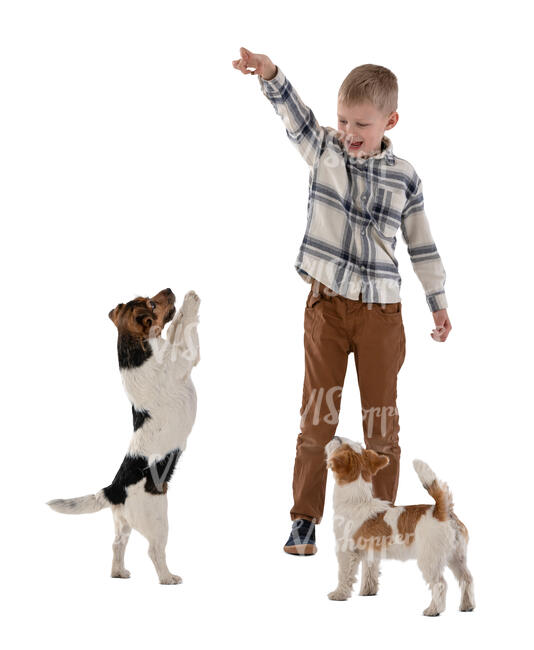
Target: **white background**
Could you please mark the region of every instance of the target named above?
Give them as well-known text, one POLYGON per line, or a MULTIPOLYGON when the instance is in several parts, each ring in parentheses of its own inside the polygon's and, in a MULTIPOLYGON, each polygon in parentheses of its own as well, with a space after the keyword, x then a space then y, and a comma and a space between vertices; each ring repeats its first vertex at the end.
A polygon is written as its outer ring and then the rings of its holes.
MULTIPOLYGON (((167 647, 306 648, 408 644, 415 648, 517 642, 529 624, 532 498, 531 315, 532 183, 530 27, 522 3, 336 2, 202 3, 109 1, 18 2, 0 4, 0 86, 2 257, 3 482, 2 587, 9 648, 45 645, 85 648, 156 644, 167 647), (430 502, 410 463, 419 456, 452 486, 457 512, 472 534, 468 559, 475 581, 477 608, 472 614, 458 613, 459 588, 448 570, 448 610, 436 620, 421 616, 431 597, 415 563, 384 563, 379 596, 332 603, 325 596, 336 584, 330 479, 316 557, 295 558, 281 551, 290 529, 291 482, 303 378, 303 313, 308 289, 292 267, 305 229, 308 171, 255 78, 231 68, 241 45, 272 57, 324 125, 336 126, 336 91, 354 66, 371 62, 392 68, 399 80, 399 124, 389 133, 396 154, 412 162, 424 182, 427 216, 446 270, 451 334, 444 345, 429 338, 434 322, 400 236, 398 245, 407 354, 398 382, 402 459, 398 504, 430 502), (125 556, 131 580, 110 580, 112 525, 110 512, 66 518, 46 508, 45 500, 91 493, 110 483, 126 450, 131 430, 130 406, 122 390, 116 357, 116 330, 106 314, 117 303, 171 286, 180 298, 191 288, 201 296, 201 362, 194 371, 199 403, 197 421, 170 488, 168 564, 185 582, 175 587, 159 586, 143 539, 134 531, 125 556)), ((338 433, 358 440, 363 438, 354 358, 350 358, 338 433)))

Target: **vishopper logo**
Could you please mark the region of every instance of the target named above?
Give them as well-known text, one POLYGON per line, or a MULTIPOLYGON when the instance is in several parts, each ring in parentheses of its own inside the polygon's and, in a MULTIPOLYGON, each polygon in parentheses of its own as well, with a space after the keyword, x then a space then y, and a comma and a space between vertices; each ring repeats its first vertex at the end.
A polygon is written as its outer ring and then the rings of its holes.
POLYGON ((355 525, 353 520, 348 518, 343 515, 334 515, 334 527, 336 538, 336 551, 341 552, 354 551, 354 543, 353 536, 355 532, 355 525))
POLYGON ((294 540, 297 545, 304 544, 308 544, 312 537, 314 530, 314 525, 316 521, 315 517, 311 523, 306 520, 298 519, 294 522, 292 526, 292 536, 294 540))
POLYGON ((177 449, 170 453, 164 458, 158 461, 159 455, 153 454, 149 457, 149 471, 154 485, 159 492, 164 493, 164 484, 167 478, 172 471, 182 451, 177 449))
POLYGON ((189 321, 185 324, 179 323, 176 328, 173 338, 173 342, 165 338, 158 336, 159 332, 155 331, 150 333, 153 352, 157 363, 161 364, 169 359, 174 362, 180 358, 190 361, 194 360, 198 355, 198 335, 196 329, 199 319, 193 321, 189 321))
MULTIPOLYGON (((310 425, 316 426, 322 422, 331 425, 337 425, 339 421, 339 410, 336 406, 335 396, 342 393, 343 386, 334 386, 327 389, 323 387, 313 388, 309 397, 302 410, 301 417, 301 426, 310 425), (326 409, 322 408, 326 404, 326 409), (311 420, 309 417, 311 412, 311 420)), ((363 422, 366 427, 365 435, 369 438, 379 435, 384 438, 388 435, 388 418, 398 416, 398 408, 395 406, 384 406, 374 406, 366 408, 362 407, 362 416, 363 422), (380 422, 380 432, 376 431, 375 423, 380 422)))
POLYGON ((363 423, 366 423, 366 430, 365 434, 367 438, 371 438, 376 435, 374 428, 375 415, 379 416, 380 420, 380 436, 384 438, 387 436, 387 429, 388 417, 398 416, 398 408, 395 406, 380 406, 376 407, 362 408, 363 423))
POLYGON ((186 348, 182 351, 181 356, 189 360, 193 360, 198 352, 198 338, 196 330, 196 326, 199 321, 197 320, 190 322, 188 322, 182 330, 182 338, 186 348))
POLYGON ((387 535, 381 535, 359 534, 354 521, 342 515, 334 515, 334 528, 336 535, 336 550, 339 552, 358 552, 365 553, 366 557, 371 561, 376 558, 385 558, 388 550, 391 546, 398 545, 408 546, 414 542, 415 538, 415 532, 398 533, 387 535))
POLYGON ((308 423, 307 418, 309 412, 313 406, 315 400, 315 404, 311 424, 315 426, 321 422, 321 419, 328 424, 337 424, 339 420, 339 412, 334 403, 334 395, 339 392, 341 394, 343 386, 333 386, 327 390, 323 387, 313 389, 309 398, 302 412, 301 423, 301 427, 308 423), (320 417, 323 399, 325 398, 328 411, 322 418, 320 417))

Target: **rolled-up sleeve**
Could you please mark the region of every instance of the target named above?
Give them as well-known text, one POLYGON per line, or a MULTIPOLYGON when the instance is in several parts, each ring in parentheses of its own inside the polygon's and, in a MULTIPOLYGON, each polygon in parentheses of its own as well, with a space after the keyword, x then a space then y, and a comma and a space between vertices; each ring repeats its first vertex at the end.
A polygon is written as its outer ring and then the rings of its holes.
POLYGON ((446 273, 432 235, 424 207, 423 189, 421 180, 414 171, 408 190, 408 198, 402 213, 401 222, 401 231, 408 248, 408 253, 415 272, 424 289, 428 306, 432 312, 447 308, 448 305, 444 287, 446 279, 446 273))

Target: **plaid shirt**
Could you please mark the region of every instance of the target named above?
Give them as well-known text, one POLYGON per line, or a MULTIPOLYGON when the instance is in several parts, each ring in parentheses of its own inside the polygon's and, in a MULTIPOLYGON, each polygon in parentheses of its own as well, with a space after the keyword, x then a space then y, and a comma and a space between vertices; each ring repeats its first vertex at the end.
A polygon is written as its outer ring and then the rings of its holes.
POLYGON ((320 126, 310 108, 305 105, 278 66, 276 76, 268 82, 258 75, 261 89, 283 121, 289 138, 309 165, 310 171, 307 227, 295 265, 302 278, 311 283, 315 278, 340 295, 357 300, 361 291, 363 302, 399 303, 401 281, 395 256, 396 234, 400 226, 414 270, 424 288, 428 305, 432 312, 448 307, 444 289, 446 274, 432 236, 425 213, 421 180, 410 163, 394 155, 390 139, 383 136, 381 152, 357 158, 349 154, 333 128, 320 126))

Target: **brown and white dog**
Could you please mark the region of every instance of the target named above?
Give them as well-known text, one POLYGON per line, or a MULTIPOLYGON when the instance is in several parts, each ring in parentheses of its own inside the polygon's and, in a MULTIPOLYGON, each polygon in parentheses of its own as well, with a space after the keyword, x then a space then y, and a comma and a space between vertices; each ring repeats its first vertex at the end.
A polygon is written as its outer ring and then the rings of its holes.
POLYGON ((392 506, 387 502, 373 497, 371 477, 389 463, 388 458, 345 438, 335 437, 325 447, 327 462, 335 477, 334 498, 334 527, 339 572, 337 588, 327 596, 332 600, 345 600, 350 597, 358 566, 362 561, 361 596, 377 595, 378 587, 379 565, 382 557, 402 560, 415 559, 432 593, 431 603, 422 613, 427 616, 437 616, 445 610, 447 584, 442 576, 445 566, 449 567, 459 582, 461 590, 460 611, 471 611, 475 608, 473 580, 466 563, 468 531, 453 511, 452 497, 447 485, 439 480, 429 466, 419 460, 414 460, 414 467, 424 487, 435 500, 435 505, 392 506))
POLYGON ((174 293, 169 289, 164 289, 151 298, 142 297, 117 305, 108 315, 118 329, 118 361, 124 387, 132 406, 133 432, 128 451, 112 483, 94 494, 70 499, 58 499, 48 502, 49 506, 58 512, 69 514, 93 513, 108 507, 112 510, 115 527, 111 576, 115 578, 129 578, 130 574, 124 565, 125 548, 132 528, 140 532, 149 542, 148 552, 157 572, 160 584, 178 584, 182 579, 168 570, 165 552, 168 533, 167 506, 167 487, 178 459, 184 450, 196 416, 196 392, 190 376, 192 369, 200 360, 197 328, 200 299, 194 291, 187 293, 180 309, 176 314, 174 293), (166 324, 171 320, 165 340, 160 336, 166 324))

